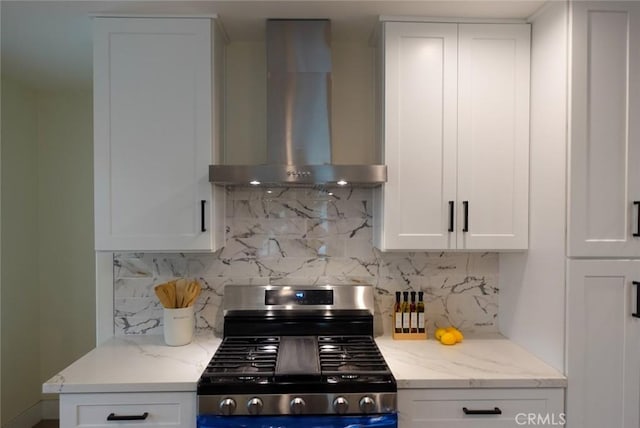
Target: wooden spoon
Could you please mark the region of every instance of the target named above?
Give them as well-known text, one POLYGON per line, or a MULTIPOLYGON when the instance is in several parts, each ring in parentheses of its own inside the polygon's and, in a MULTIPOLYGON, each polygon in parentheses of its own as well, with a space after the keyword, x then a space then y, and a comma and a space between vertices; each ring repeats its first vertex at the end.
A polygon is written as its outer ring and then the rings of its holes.
POLYGON ((172 302, 168 294, 166 289, 165 284, 160 284, 154 288, 155 293, 158 298, 163 306, 163 307, 167 308, 171 308, 173 303, 172 302))
POLYGON ((176 291, 174 282, 170 282, 166 283, 160 284, 153 288, 162 305, 166 308, 176 308, 176 291))
POLYGON ((167 289, 169 297, 172 302, 172 308, 178 308, 177 304, 176 285, 177 280, 172 280, 167 283, 167 289))

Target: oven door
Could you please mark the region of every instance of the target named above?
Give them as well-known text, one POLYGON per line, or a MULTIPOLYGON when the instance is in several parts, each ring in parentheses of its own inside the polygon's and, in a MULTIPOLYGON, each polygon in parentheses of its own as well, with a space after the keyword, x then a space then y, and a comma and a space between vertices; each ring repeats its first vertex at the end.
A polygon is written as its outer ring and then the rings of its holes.
POLYGON ((312 428, 397 428, 397 414, 392 414, 361 416, 227 416, 199 415, 197 427, 202 428, 312 428))

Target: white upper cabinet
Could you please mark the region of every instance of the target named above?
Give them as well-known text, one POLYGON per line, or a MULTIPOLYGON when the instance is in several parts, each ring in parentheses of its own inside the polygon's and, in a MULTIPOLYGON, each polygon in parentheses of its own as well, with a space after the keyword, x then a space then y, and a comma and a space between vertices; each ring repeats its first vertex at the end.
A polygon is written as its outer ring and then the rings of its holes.
POLYGON ((572 64, 570 185, 569 218, 569 257, 640 257, 640 235, 638 212, 640 208, 640 96, 640 6, 631 2, 620 3, 612 2, 572 2, 572 64))
POLYGON ((449 232, 450 211, 449 202, 456 200, 457 78, 457 24, 386 23, 384 27, 385 36, 384 52, 385 62, 384 103, 385 117, 384 156, 388 169, 388 180, 382 190, 384 198, 384 233, 382 249, 394 249, 417 250, 427 248, 456 248, 455 235, 449 232))
POLYGON ((526 24, 471 24, 388 22, 384 24, 384 95, 382 105, 384 112, 384 160, 388 167, 388 181, 377 193, 376 246, 383 250, 436 250, 459 249, 510 250, 526 249, 528 244, 529 76, 530 26, 526 24))
POLYGON ((528 245, 529 134, 530 52, 530 25, 489 24, 465 24, 459 26, 458 115, 458 229, 457 240, 458 248, 471 249, 526 249, 528 245))
POLYGON ((214 20, 207 18, 190 19, 176 18, 94 18, 94 136, 95 196, 95 250, 184 251, 214 251, 223 244, 224 194, 208 182, 208 165, 216 160, 221 130, 221 95, 217 81, 221 76, 224 45, 216 33, 214 20))

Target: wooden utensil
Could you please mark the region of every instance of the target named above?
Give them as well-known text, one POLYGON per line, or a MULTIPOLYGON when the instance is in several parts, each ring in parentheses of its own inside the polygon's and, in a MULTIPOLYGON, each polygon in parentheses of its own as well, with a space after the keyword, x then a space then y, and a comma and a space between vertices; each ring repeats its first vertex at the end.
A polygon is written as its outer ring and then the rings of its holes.
POLYGON ((197 299, 201 291, 201 285, 195 280, 188 283, 186 287, 185 294, 185 306, 183 307, 188 307, 193 305, 197 299))
POLYGON ((188 283, 186 279, 180 278, 175 282, 176 298, 176 308, 182 308, 187 307, 185 304, 186 294, 186 290, 188 283))
POLYGON ((176 292, 175 281, 171 281, 171 282, 160 284, 154 287, 154 290, 162 305, 166 308, 176 308, 176 292))
POLYGON ((154 290, 156 295, 160 301, 164 308, 171 308, 173 304, 168 294, 166 289, 162 286, 156 286, 154 290))

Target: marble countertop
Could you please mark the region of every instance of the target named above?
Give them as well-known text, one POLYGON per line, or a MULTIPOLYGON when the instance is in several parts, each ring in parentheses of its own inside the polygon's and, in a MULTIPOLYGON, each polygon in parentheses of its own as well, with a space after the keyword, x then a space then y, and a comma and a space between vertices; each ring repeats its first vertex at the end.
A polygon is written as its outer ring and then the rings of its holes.
POLYGON ((399 389, 418 388, 498 388, 502 387, 523 388, 567 387, 566 377, 524 349, 499 334, 486 334, 480 336, 468 337, 461 343, 451 346, 445 346, 434 340, 416 341, 398 341, 388 337, 376 337, 376 342, 396 379, 399 389))
POLYGON ((211 335, 197 336, 192 343, 184 346, 172 347, 165 344, 162 335, 132 335, 111 338, 76 361, 43 384, 43 393, 151 392, 170 391, 196 391, 197 381, 222 340, 211 335))
MULTIPOLYGON (((512 387, 565 387, 567 382, 564 376, 525 350, 500 335, 496 334, 466 339, 463 343, 446 347, 432 340, 420 341, 395 341, 389 337, 377 337, 376 341, 395 377, 399 388, 467 388, 512 387)), ((161 335, 115 337, 97 347, 43 384, 43 393, 147 392, 172 391, 195 391, 198 379, 222 340, 210 335, 196 337, 191 344, 179 347, 166 346, 161 335)))

